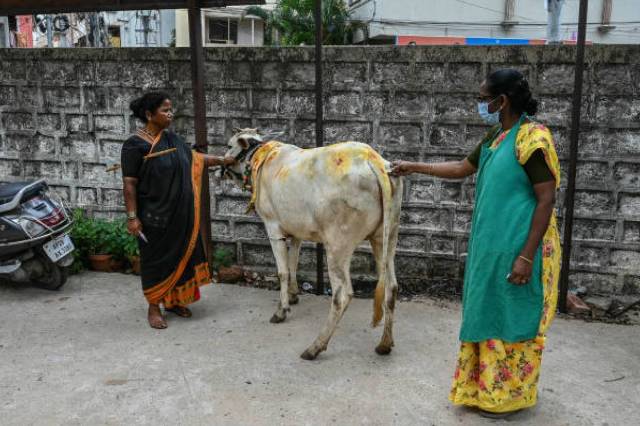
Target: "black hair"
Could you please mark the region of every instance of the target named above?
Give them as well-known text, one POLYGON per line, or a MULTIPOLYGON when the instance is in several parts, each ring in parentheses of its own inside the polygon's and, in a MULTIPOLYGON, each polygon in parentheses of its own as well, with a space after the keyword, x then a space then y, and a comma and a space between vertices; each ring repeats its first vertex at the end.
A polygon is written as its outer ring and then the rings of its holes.
POLYGON ((129 106, 132 112, 132 116, 140 119, 143 123, 147 123, 146 111, 154 113, 162 104, 165 100, 170 99, 168 94, 164 92, 149 92, 131 102, 129 106))
POLYGON ((489 92, 494 96, 499 96, 503 94, 509 98, 513 110, 519 114, 525 113, 530 116, 534 116, 537 112, 538 108, 538 101, 533 98, 530 89, 528 81, 524 78, 523 74, 516 70, 512 69, 501 69, 490 74, 486 81, 489 92))

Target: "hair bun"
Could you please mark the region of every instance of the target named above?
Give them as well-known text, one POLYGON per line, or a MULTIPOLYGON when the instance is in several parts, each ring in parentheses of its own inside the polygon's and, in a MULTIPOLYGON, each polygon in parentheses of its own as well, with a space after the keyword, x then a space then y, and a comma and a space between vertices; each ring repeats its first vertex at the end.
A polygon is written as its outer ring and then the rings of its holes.
POLYGON ((507 96, 511 102, 512 111, 518 114, 526 113, 528 115, 532 116, 536 114, 538 109, 538 101, 533 99, 529 84, 523 74, 517 70, 513 69, 502 69, 494 72, 487 77, 487 82, 489 93, 495 96, 503 94, 507 96))
POLYGON ((169 95, 164 92, 148 92, 141 97, 131 101, 129 107, 132 112, 132 116, 133 116, 139 119, 145 124, 147 121, 146 113, 148 112, 154 113, 164 101, 170 99, 169 95))
POLYGON ((531 97, 530 97, 524 107, 524 111, 530 116, 535 116, 538 110, 538 108, 539 102, 535 99, 531 97))
POLYGON ((141 114, 142 116, 141 111, 143 102, 143 98, 137 98, 130 102, 130 103, 129 107, 132 112, 132 115, 136 117, 137 118, 142 119, 141 114))

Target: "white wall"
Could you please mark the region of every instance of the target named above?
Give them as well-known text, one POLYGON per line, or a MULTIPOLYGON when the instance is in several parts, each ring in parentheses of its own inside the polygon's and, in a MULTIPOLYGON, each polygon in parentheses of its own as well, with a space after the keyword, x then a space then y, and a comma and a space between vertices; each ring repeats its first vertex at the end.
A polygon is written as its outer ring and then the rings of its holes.
POLYGON ((188 15, 188 11, 185 9, 179 9, 175 11, 176 38, 176 47, 189 47, 189 36, 188 15))
MULTIPOLYGON (((238 45, 252 45, 252 36, 251 19, 246 19, 239 22, 238 27, 238 45)), ((254 32, 253 45, 258 46, 262 46, 264 43, 264 24, 262 20, 255 20, 254 28, 254 32)))
MULTIPOLYGON (((515 0, 515 15, 513 20, 520 23, 506 31, 500 24, 504 18, 505 0, 361 0, 352 2, 353 18, 364 21, 370 21, 370 37, 401 35, 480 37, 535 39, 546 38, 546 28, 547 16, 544 6, 544 0, 515 0), (455 22, 459 24, 438 25, 439 23, 455 22)), ((603 0, 589 0, 588 23, 596 23, 588 26, 587 39, 596 43, 640 43, 640 24, 621 25, 616 23, 617 28, 607 33, 602 33, 597 30, 601 17, 603 0)), ((612 22, 631 21, 640 22, 640 0, 613 0, 612 22)), ((562 23, 572 25, 562 25, 561 32, 563 39, 576 39, 579 0, 566 0, 562 12, 562 23)))
MULTIPOLYGON (((189 47, 189 38, 188 15, 187 10, 175 10, 176 40, 176 47, 189 47)), ((217 17, 225 20, 228 16, 232 19, 239 19, 242 13, 242 8, 222 8, 220 13, 207 11, 203 11, 203 42, 205 46, 213 46, 207 42, 208 30, 207 17, 217 17)), ((252 40, 251 35, 251 19, 239 20, 238 27, 238 45, 251 45, 252 40)), ((254 39, 256 47, 264 45, 264 22, 260 20, 256 20, 254 30, 254 39)))

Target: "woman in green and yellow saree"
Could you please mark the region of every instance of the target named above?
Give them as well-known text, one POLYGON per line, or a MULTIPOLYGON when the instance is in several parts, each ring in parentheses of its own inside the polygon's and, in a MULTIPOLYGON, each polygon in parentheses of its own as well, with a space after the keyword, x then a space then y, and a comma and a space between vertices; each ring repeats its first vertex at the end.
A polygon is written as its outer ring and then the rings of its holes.
POLYGON ((422 173, 443 178, 463 178, 477 173, 475 201, 464 281, 462 319, 460 334, 461 345, 450 396, 451 402, 477 408, 481 414, 492 417, 501 416, 536 405, 537 387, 546 332, 555 314, 561 254, 554 203, 556 191, 560 182, 560 167, 550 130, 530 118, 537 112, 537 102, 533 99, 527 82, 519 71, 505 69, 493 72, 481 86, 478 102, 479 114, 486 123, 494 126, 470 155, 462 161, 430 163, 395 162, 393 171, 398 174, 422 173))
POLYGON ((126 206, 128 231, 133 235, 137 236, 141 255, 141 278, 144 295, 149 303, 148 320, 151 327, 162 329, 168 327, 159 306, 164 305, 165 310, 182 317, 190 317, 192 312, 185 306, 198 300, 200 296, 199 287, 211 281, 205 246, 200 236, 201 184, 206 167, 225 164, 232 164, 235 160, 202 154, 195 152, 176 134, 168 130, 173 118, 172 106, 168 95, 161 92, 151 92, 132 102, 130 106, 134 116, 144 123, 144 127, 140 129, 123 144, 121 155, 124 197, 126 206))

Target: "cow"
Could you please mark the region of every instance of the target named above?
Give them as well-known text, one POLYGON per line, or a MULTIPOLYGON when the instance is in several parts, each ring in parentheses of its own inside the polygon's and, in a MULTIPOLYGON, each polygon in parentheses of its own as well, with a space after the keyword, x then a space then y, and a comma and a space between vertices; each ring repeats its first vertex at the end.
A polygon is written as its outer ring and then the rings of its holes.
POLYGON ((326 347, 353 296, 350 269, 351 258, 358 245, 365 240, 370 241, 377 268, 378 280, 375 292, 372 326, 377 326, 384 316, 384 331, 376 352, 381 355, 389 354, 393 345, 393 317, 398 288, 394 266, 394 258, 397 243, 403 179, 389 174, 390 164, 368 145, 356 142, 346 142, 313 149, 305 149, 275 141, 265 142, 256 129, 238 129, 229 141, 227 155, 236 158, 236 163, 222 172, 227 177, 231 177, 239 184, 252 190, 250 205, 263 220, 276 262, 280 286, 280 303, 270 322, 277 323, 284 321, 291 305, 298 302, 297 264, 302 240, 306 240, 324 244, 332 293, 332 301, 328 318, 318 337, 300 356, 306 360, 314 360, 326 347))

